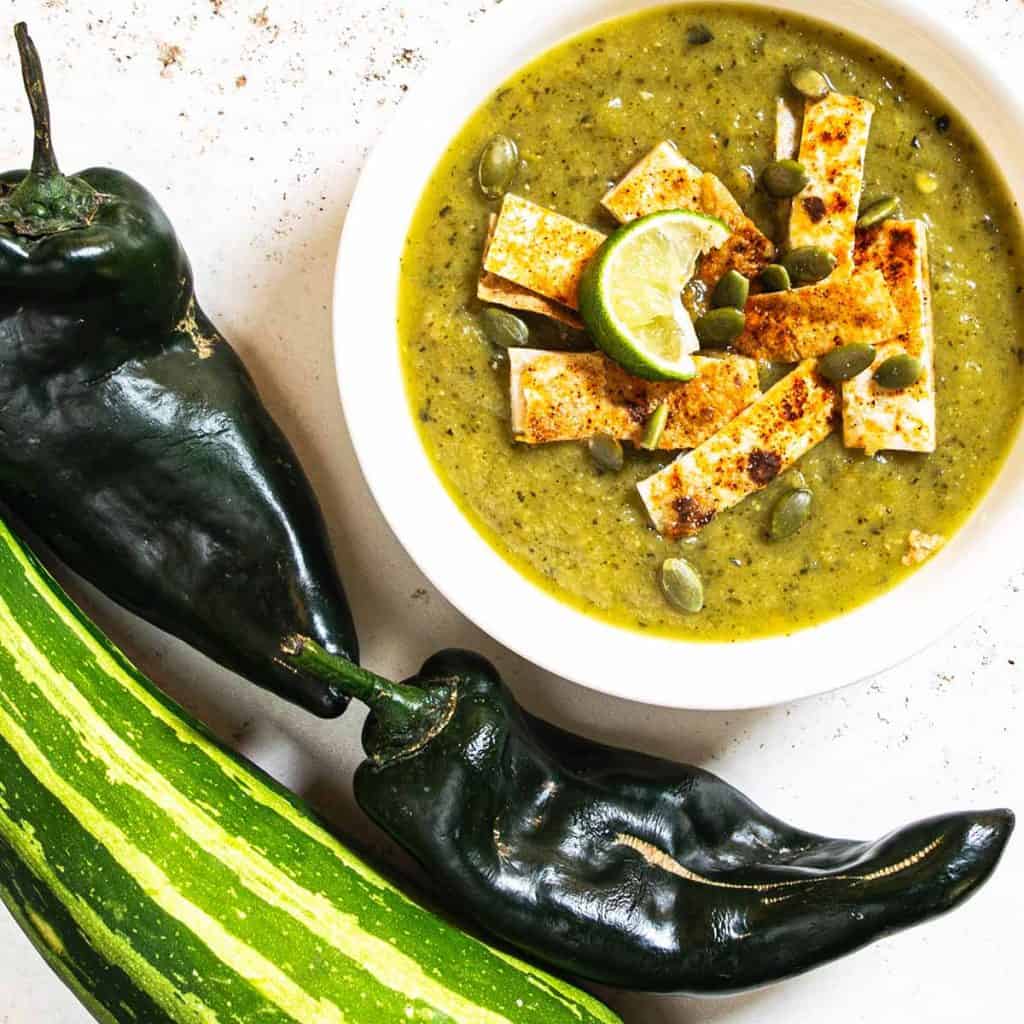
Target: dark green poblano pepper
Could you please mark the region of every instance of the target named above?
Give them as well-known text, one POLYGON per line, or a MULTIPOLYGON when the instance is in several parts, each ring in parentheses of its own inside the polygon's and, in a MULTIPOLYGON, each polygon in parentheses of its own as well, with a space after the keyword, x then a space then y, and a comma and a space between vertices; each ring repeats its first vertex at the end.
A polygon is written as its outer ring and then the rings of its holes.
POLYGON ((324 717, 340 714, 348 701, 337 689, 278 660, 281 638, 298 629, 336 653, 357 657, 356 639, 346 598, 331 556, 319 507, 294 452, 265 409, 243 364, 197 305, 189 262, 165 214, 147 191, 121 172, 97 167, 67 178, 59 172, 51 145, 49 111, 37 54, 23 24, 15 31, 36 129, 32 169, 0 174, 0 500, 66 563, 120 603, 269 689, 324 717))
POLYGON ((755 987, 802 972, 957 906, 990 876, 1013 829, 1013 815, 1005 809, 951 814, 918 822, 871 843, 814 836, 771 817, 726 783, 698 768, 593 743, 544 723, 520 709, 493 667, 479 655, 450 649, 430 658, 415 677, 398 685, 322 651, 313 642, 293 637, 285 655, 370 706, 362 740, 368 757, 355 774, 355 795, 364 811, 420 862, 453 905, 495 935, 559 969, 609 985, 663 992, 724 993, 755 987))

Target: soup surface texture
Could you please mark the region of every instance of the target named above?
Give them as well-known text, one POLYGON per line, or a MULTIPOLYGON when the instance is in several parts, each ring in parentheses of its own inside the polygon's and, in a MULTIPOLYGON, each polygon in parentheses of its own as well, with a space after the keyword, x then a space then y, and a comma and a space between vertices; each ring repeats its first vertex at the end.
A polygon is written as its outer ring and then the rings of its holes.
MULTIPOLYGON (((439 476, 465 515, 500 554, 537 585, 610 623, 695 640, 732 640, 793 631, 852 608, 890 587, 912 569, 902 563, 910 530, 950 537, 983 496, 1016 434, 1024 378, 1024 258, 1017 207, 968 124, 917 76, 886 55, 832 28, 764 8, 691 5, 657 9, 600 26, 540 56, 490 97, 452 142, 425 190, 403 254, 398 331, 412 412, 439 476), (479 154, 490 137, 500 132, 516 140, 522 160, 512 191, 607 232, 616 225, 598 204, 603 192, 655 143, 669 138, 698 166, 719 176, 767 234, 773 233, 770 203, 754 186, 755 175, 772 157, 776 98, 786 90, 787 69, 804 63, 824 71, 837 89, 875 103, 862 202, 890 192, 901 197, 902 214, 928 223, 936 342, 938 449, 931 455, 847 451, 836 433, 770 486, 714 520, 695 538, 683 542, 664 540, 650 526, 634 485, 672 458, 627 447, 625 468, 619 473, 600 473, 581 442, 530 447, 511 440, 507 359, 484 338, 475 291, 488 215, 499 205, 482 197, 475 179, 479 154), (797 469, 814 495, 813 515, 796 536, 773 544, 765 533, 771 509, 797 469), (699 614, 680 613, 667 604, 658 585, 662 561, 684 555, 704 580, 705 606, 699 614), (917 184, 920 172, 933 176, 938 188, 927 194, 917 184)), ((585 337, 525 313, 533 347, 591 348, 585 337)))

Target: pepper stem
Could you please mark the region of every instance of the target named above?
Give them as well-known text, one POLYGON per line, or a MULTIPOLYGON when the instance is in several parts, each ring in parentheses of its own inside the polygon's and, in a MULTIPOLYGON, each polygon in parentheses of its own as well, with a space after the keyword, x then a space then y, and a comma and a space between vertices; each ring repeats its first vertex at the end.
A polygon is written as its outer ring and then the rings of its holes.
POLYGON ((53 149, 49 105, 39 55, 24 23, 19 21, 14 30, 21 61, 22 76, 34 123, 33 159, 31 169, 17 185, 5 194, 0 185, 0 225, 12 225, 15 233, 35 237, 52 234, 89 224, 100 204, 101 198, 94 188, 82 178, 61 175, 53 149))
POLYGON ((38 52, 28 33, 26 22, 15 24, 14 32, 20 56, 23 80, 34 123, 34 144, 31 174, 37 178, 53 177, 60 173, 52 145, 50 112, 41 63, 38 52))
POLYGON ((287 662, 305 674, 319 679, 342 693, 367 705, 371 712, 364 735, 364 745, 369 756, 380 762, 393 760, 416 752, 441 731, 451 717, 455 696, 454 685, 441 684, 427 688, 391 681, 356 664, 344 656, 331 654, 311 638, 296 635, 286 639, 281 648, 287 662))

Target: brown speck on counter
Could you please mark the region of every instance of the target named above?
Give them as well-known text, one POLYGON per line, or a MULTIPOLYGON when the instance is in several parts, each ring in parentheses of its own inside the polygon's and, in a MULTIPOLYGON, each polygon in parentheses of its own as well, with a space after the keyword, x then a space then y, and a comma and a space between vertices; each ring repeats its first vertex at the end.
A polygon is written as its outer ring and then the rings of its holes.
POLYGON ((158 56, 162 66, 161 77, 170 77, 173 73, 174 69, 181 66, 184 54, 182 48, 175 44, 161 43, 158 48, 158 56))
POLYGON ((247 76, 243 74, 238 76, 235 80, 235 84, 236 88, 244 88, 247 84, 247 76))
POLYGON ((272 41, 276 40, 281 30, 279 25, 271 21, 269 13, 269 6, 265 6, 255 14, 250 17, 251 24, 266 31, 270 36, 272 41))

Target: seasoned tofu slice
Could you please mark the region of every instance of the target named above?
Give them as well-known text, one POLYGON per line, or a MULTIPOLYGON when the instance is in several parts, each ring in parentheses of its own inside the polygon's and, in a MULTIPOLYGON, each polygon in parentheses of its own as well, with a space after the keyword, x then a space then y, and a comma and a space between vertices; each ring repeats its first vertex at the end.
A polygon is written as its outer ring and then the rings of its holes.
POLYGON ((605 239, 603 233, 509 192, 505 197, 483 263, 484 270, 571 309, 578 309, 578 286, 583 270, 605 239))
POLYGON ((738 351, 754 358, 785 362, 793 362, 822 355, 841 345, 856 342, 878 343, 879 338, 890 338, 899 330, 900 316, 881 270, 866 265, 851 276, 841 277, 832 276, 818 284, 782 292, 767 293, 751 296, 745 308, 746 321, 743 332, 733 344, 738 351))
POLYGON ((932 452, 936 446, 935 376, 933 363, 934 345, 927 251, 927 231, 923 221, 889 221, 857 233, 855 256, 858 276, 867 267, 883 273, 901 319, 897 333, 876 344, 876 366, 892 355, 905 352, 921 360, 925 371, 917 383, 905 390, 891 391, 877 387, 869 370, 844 383, 842 397, 844 442, 847 447, 864 449, 869 455, 881 450, 932 452))
POLYGON ((697 376, 689 382, 652 382, 629 375, 622 368, 599 352, 573 353, 514 348, 509 350, 512 427, 516 440, 530 444, 585 439, 601 433, 637 444, 642 437, 646 419, 662 401, 668 405, 668 417, 658 447, 665 450, 694 448, 737 415, 759 396, 757 362, 740 356, 695 357, 697 376))
POLYGON ((835 275, 840 276, 852 270, 855 228, 862 186, 864 162, 874 106, 861 98, 831 92, 822 99, 806 103, 798 159, 808 173, 809 181, 804 190, 793 200, 789 228, 790 247, 818 246, 832 252, 837 260, 835 275))
MULTIPOLYGON (((519 285, 513 283, 481 268, 477 290, 477 297, 482 301, 517 310, 540 314, 563 323, 575 329, 582 329, 583 325, 580 319, 573 311, 519 285)), ((488 230, 484 245, 483 258, 486 260, 498 215, 492 214, 489 221, 488 230)))
POLYGON ((688 453, 637 485, 654 527, 663 535, 673 538, 699 533, 718 513, 732 507, 773 480, 834 430, 840 400, 836 388, 816 373, 816 360, 806 360, 717 433, 688 453))
POLYGON ((666 140, 658 144, 636 163, 617 185, 608 191, 601 200, 602 205, 622 224, 657 211, 675 209, 702 210, 702 172, 682 155, 671 141, 666 140))
POLYGON ((703 173, 682 155, 671 141, 663 141, 646 154, 600 202, 621 224, 660 210, 689 209, 717 217, 730 228, 731 234, 722 247, 707 254, 702 258, 697 277, 712 285, 729 269, 735 269, 747 276, 755 276, 774 254, 774 245, 745 214, 725 185, 713 174, 703 173))

